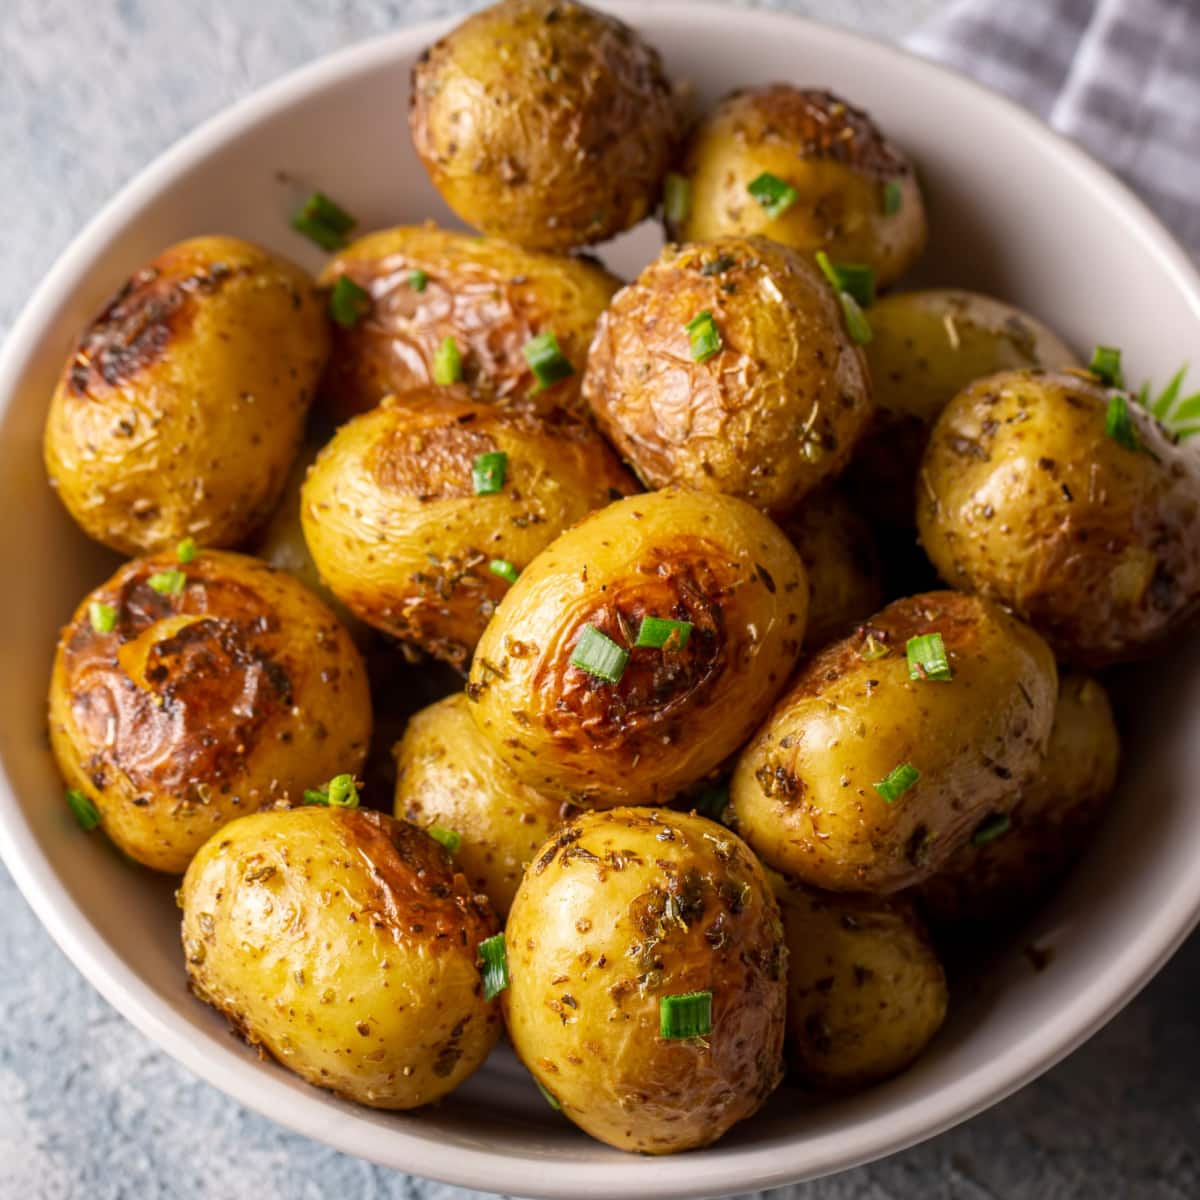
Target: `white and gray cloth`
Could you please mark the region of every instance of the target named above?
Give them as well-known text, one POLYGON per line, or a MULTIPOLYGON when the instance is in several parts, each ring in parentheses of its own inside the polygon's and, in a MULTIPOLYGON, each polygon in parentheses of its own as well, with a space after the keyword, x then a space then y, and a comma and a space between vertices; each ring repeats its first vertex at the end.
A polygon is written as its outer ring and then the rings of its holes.
POLYGON ((1184 246, 1200 259, 1200 0, 960 0, 907 40, 908 47, 946 63, 1023 104, 1111 167, 1142 195, 1184 246))

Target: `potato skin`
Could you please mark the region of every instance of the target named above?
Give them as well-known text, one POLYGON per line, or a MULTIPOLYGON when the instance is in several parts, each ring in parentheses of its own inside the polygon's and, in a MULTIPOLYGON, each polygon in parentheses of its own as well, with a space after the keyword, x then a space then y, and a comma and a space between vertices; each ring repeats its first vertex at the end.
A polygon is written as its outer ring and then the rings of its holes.
POLYGON ((921 468, 917 513, 921 542, 944 581, 1005 604, 1042 634, 1064 661, 1091 667, 1143 657, 1186 627, 1200 608, 1200 543, 1194 534, 1200 517, 1200 461, 1193 451, 1177 446, 1147 411, 1130 398, 1126 406, 1142 450, 1130 449, 1106 434, 1106 412, 1112 393, 1089 375, 1024 371, 1004 373, 974 383, 950 402, 935 426, 921 468))
POLYGON ((871 414, 868 374, 862 354, 846 331, 837 297, 816 267, 799 253, 762 238, 729 237, 698 245, 668 245, 634 282, 620 291, 598 324, 584 382, 584 397, 604 432, 650 488, 676 484, 735 495, 773 513, 786 514, 818 485, 841 471, 871 414), (692 360, 687 324, 703 311, 710 311, 724 347, 703 363, 692 360))
POLYGON ((1022 310, 984 294, 954 289, 934 289, 883 296, 872 306, 869 316, 873 337, 864 350, 871 375, 876 410, 869 429, 858 444, 845 478, 858 506, 874 520, 890 526, 915 527, 914 497, 919 465, 933 425, 943 408, 958 392, 976 380, 1003 370, 1040 367, 1057 369, 1079 365, 1072 351, 1051 329, 1022 310))
POLYGON ((778 908, 761 865, 735 835, 703 817, 656 809, 617 809, 585 814, 565 826, 541 851, 518 891, 506 932, 511 982, 503 997, 508 1030, 517 1054, 539 1083, 561 1104, 563 1114, 589 1134, 618 1148, 657 1155, 711 1144, 738 1121, 752 1115, 779 1083, 785 1012, 785 948, 778 908), (712 991, 712 1032, 704 1039, 670 1040, 660 1037, 660 998, 706 990, 712 991))
POLYGON ((359 239, 328 262, 319 282, 330 289, 343 274, 370 294, 371 307, 352 328, 334 327, 332 352, 321 387, 322 401, 337 424, 374 406, 387 395, 434 384, 433 357, 445 337, 453 337, 462 357, 464 381, 475 391, 502 403, 531 402, 543 407, 579 408, 579 391, 593 328, 621 282, 595 262, 581 258, 535 253, 497 239, 479 238, 426 226, 391 228, 359 239), (541 390, 522 350, 533 337, 551 331, 576 374, 541 390), (420 292, 409 282, 412 271, 424 271, 426 283, 420 292))
POLYGON ((934 592, 893 602, 853 634, 808 658, 762 728, 739 757, 731 785, 732 824, 769 866, 824 890, 888 893, 913 885, 938 871, 991 811, 1006 812, 1016 804, 1016 787, 1037 769, 1050 732, 1058 683, 1050 650, 1035 633, 983 599, 952 592, 934 592), (905 648, 910 637, 940 632, 954 676, 951 681, 910 680, 905 648), (905 762, 920 771, 920 779, 891 804, 872 786, 905 762), (883 658, 864 658, 868 633, 889 652, 883 658))
POLYGON ((413 69, 409 122, 415 148, 443 199, 466 223, 530 248, 559 251, 606 239, 634 225, 653 210, 661 195, 662 180, 680 132, 680 106, 657 53, 623 22, 571 0, 503 0, 469 17, 424 53, 413 69))
POLYGON ((206 843, 189 868, 181 889, 182 937, 191 991, 223 1014, 249 1044, 260 1047, 310 1083, 376 1109, 410 1109, 439 1099, 467 1078, 486 1058, 501 1033, 499 1006, 485 1000, 476 956, 478 943, 495 933, 499 925, 484 896, 475 896, 439 846, 418 829, 376 812, 315 807, 257 813, 234 822, 206 843))
POLYGON ((237 546, 265 520, 277 501, 302 438, 305 417, 328 351, 329 337, 324 309, 310 277, 294 265, 249 243, 228 237, 203 237, 174 245, 133 275, 81 335, 68 359, 51 402, 44 433, 44 459, 50 482, 75 520, 89 535, 125 555, 158 552, 187 536, 214 547, 237 546))
POLYGON ((507 916, 526 866, 551 835, 578 810, 567 804, 544 796, 523 784, 495 754, 472 720, 466 695, 460 691, 414 714, 394 751, 397 768, 393 815, 425 829, 437 827, 458 833, 462 840, 452 858, 476 891, 485 893, 502 919, 507 916))
POLYGON ((462 668, 509 584, 489 569, 490 560, 508 560, 520 571, 563 529, 613 497, 636 491, 636 485, 595 431, 562 413, 545 417, 477 402, 460 389, 428 389, 362 414, 341 427, 318 457, 302 488, 301 520, 306 541, 323 581, 357 618, 462 668), (500 451, 508 454, 505 485, 498 494, 475 495, 471 465, 479 454, 500 451))
POLYGON ((352 641, 328 609, 292 577, 251 558, 227 552, 205 551, 181 570, 188 580, 181 595, 160 594, 149 585, 151 575, 177 566, 173 555, 134 560, 86 597, 60 636, 49 690, 49 726, 52 750, 68 786, 80 789, 98 809, 105 832, 125 854, 155 870, 180 874, 204 841, 232 819, 278 801, 299 801, 305 788, 320 786, 335 774, 358 771, 364 760, 371 732, 371 708, 364 666, 352 641), (98 633, 89 617, 93 600, 117 610, 113 632, 98 633))
POLYGON ((962 928, 975 924, 1010 924, 1031 912, 1086 848, 1089 837, 1113 794, 1119 759, 1119 737, 1106 691, 1094 677, 1073 671, 1062 678, 1047 753, 1038 773, 1023 788, 1010 816, 1011 828, 1001 836, 978 846, 969 841, 938 872, 915 891, 920 908, 934 928, 962 928))
POLYGON ((725 97, 693 130, 679 170, 691 183, 691 201, 686 220, 667 229, 669 239, 695 242, 730 235, 763 235, 808 254, 824 249, 834 261, 869 264, 882 287, 892 283, 922 254, 927 232, 922 196, 911 163, 881 132, 868 116, 827 91, 774 84, 759 88, 738 90, 725 97), (797 201, 774 219, 749 192, 749 185, 763 173, 771 173, 797 190, 797 201), (894 213, 887 212, 887 185, 899 188, 900 204, 894 213))
POLYGON ((794 1073, 809 1086, 825 1091, 844 1092, 858 1090, 893 1075, 912 1064, 941 1026, 947 1012, 948 994, 945 972, 911 903, 905 898, 826 893, 776 877, 776 895, 780 904, 788 946, 787 1062, 794 1073))
POLYGON ((467 688, 475 721, 498 753, 525 782, 542 792, 589 806, 662 803, 707 774, 746 740, 786 681, 804 636, 808 591, 803 563, 777 527, 751 507, 731 497, 671 489, 618 501, 571 528, 534 560, 502 601, 477 647, 467 688), (644 616, 691 621, 693 628, 685 647, 633 648, 619 683, 608 683, 569 663, 586 626, 591 625, 623 647, 633 647, 644 616))

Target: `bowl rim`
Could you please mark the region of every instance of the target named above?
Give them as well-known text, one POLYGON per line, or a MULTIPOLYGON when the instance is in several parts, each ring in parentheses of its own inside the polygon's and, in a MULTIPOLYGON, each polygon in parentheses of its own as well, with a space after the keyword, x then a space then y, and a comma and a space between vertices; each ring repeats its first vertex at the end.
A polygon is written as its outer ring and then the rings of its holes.
MULTIPOLYGON (((701 1197, 779 1186, 865 1163, 939 1134, 1008 1096, 1060 1061, 1106 1024, 1159 971, 1200 919, 1200 872, 1181 881, 1139 935, 1101 966, 1086 988, 1069 997, 1052 1019, 1024 1035, 987 1063, 909 1104, 798 1144, 799 1152, 775 1144, 662 1159, 620 1155, 599 1163, 552 1161, 459 1144, 448 1156, 438 1138, 397 1128, 384 1134, 317 1089, 298 1093, 283 1075, 263 1071, 236 1047, 216 1047, 196 1034, 166 999, 116 956, 64 888, 19 810, 4 764, 0 761, 0 855, 25 898, 62 951, 109 1003, 155 1044, 199 1077, 252 1110, 314 1140, 382 1165, 455 1185, 524 1196, 597 1200, 618 1195, 701 1197)), ((205 120, 139 171, 70 242, 28 300, 0 350, 0 415, 7 410, 43 325, 88 274, 108 241, 176 176, 313 91, 396 59, 427 43, 461 20, 461 14, 410 25, 351 45, 294 69, 205 120)), ((916 62, 951 91, 992 105, 1021 135, 1052 150, 1098 200, 1107 202, 1185 298, 1200 324, 1200 271, 1145 203, 1090 155, 1010 99, 945 66, 881 39, 782 12, 702 2, 653 5, 655 22, 681 26, 700 20, 752 24, 762 36, 805 37, 895 61, 916 62)), ((637 27, 652 0, 591 0, 637 27)))

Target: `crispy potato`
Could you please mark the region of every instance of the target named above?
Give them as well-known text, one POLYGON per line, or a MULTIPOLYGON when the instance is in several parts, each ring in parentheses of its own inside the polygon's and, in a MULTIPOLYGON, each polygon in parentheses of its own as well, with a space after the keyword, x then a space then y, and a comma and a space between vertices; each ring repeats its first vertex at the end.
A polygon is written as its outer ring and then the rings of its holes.
POLYGON ((461 218, 482 231, 537 249, 560 250, 604 240, 636 224, 650 213, 660 198, 662 180, 680 131, 680 104, 656 52, 623 22, 571 0, 503 0, 469 17, 424 53, 413 69, 409 122, 416 150, 442 197, 461 218))
POLYGON ((675 484, 735 495, 774 513, 786 514, 819 484, 841 471, 872 412, 864 357, 846 331, 837 297, 816 267, 798 253, 762 238, 730 238, 700 245, 670 246, 630 285, 620 291, 598 325, 584 382, 584 396, 603 430, 651 488, 675 484), (694 360, 688 324, 703 313, 711 314, 722 348, 702 361, 694 360))
POLYGON ((1119 757, 1119 737, 1104 687, 1091 676, 1073 672, 1062 679, 1047 754, 1038 774, 1022 788, 1018 801, 1007 820, 994 814, 984 819, 972 839, 916 891, 921 909, 934 926, 962 926, 974 923, 1010 923, 1028 914, 1079 857, 1111 797, 1115 783, 1119 757))
POLYGON ((229 552, 205 551, 185 566, 166 556, 131 561, 85 599, 60 637, 51 680, 49 723, 52 750, 68 786, 81 790, 99 810, 105 832, 129 857, 157 870, 179 874, 208 837, 234 818, 277 801, 299 801, 304 790, 362 766, 370 737, 371 709, 364 667, 354 644, 327 608, 295 579, 256 560, 229 552), (178 592, 168 589, 176 569, 186 578, 178 592), (113 630, 103 633, 104 615, 112 618, 113 630))
POLYGON ((499 927, 485 897, 475 896, 437 843, 412 826, 368 810, 311 807, 258 813, 233 822, 204 845, 191 864, 181 888, 182 938, 193 994, 222 1013, 240 1035, 310 1083, 376 1109, 410 1109, 439 1099, 472 1074, 496 1044, 501 1028, 499 1006, 485 1000, 477 960, 477 946, 499 927))
POLYGON ((590 428, 562 413, 545 416, 478 403, 460 389, 427 389, 359 416, 342 426, 318 458, 303 486, 301 516, 305 540, 324 582, 357 617, 391 635, 420 646, 456 666, 464 666, 495 607, 511 585, 488 564, 505 562, 520 571, 566 527, 612 498, 637 489, 603 440, 590 428), (475 495, 472 463, 487 452, 507 454, 504 486, 495 494, 475 495))
POLYGON ((467 690, 474 718, 497 752, 526 783, 547 794, 595 806, 668 802, 678 791, 704 777, 747 739, 785 683, 804 637, 808 590, 802 561, 777 527, 750 506, 731 497, 668 489, 619 501, 574 526, 538 555, 505 597, 477 646, 467 690), (628 652, 628 661, 614 683, 572 663, 588 627, 628 652), (690 622, 690 636, 672 635, 662 648, 635 645, 646 617, 690 622))
POLYGON ((1016 787, 1037 769, 1051 729, 1057 686, 1054 658, 1040 637, 989 602, 952 592, 934 592, 892 603, 855 633, 808 658, 756 737, 740 756, 730 787, 733 825, 768 864, 802 882, 831 891, 894 892, 936 874, 990 812, 1007 812, 1016 804, 1016 787), (954 677, 912 679, 905 649, 910 638, 939 633, 954 677), (896 780, 890 801, 879 787, 905 765, 919 773, 906 787, 896 780))
POLYGON ((501 241, 421 226, 392 228, 361 238, 333 258, 320 276, 321 285, 331 287, 344 275, 368 293, 371 307, 351 328, 334 328, 333 349, 321 388, 322 401, 338 423, 375 405, 387 395, 434 384, 434 356, 445 338, 452 337, 460 352, 464 381, 477 393, 504 403, 528 401, 542 407, 579 408, 579 387, 596 321, 621 283, 598 264, 584 258, 538 254, 501 241), (542 390, 522 350, 532 338, 551 332, 576 373, 542 390))
POLYGON ((893 282, 920 256, 926 241, 926 221, 921 193, 911 164, 866 115, 827 91, 777 84, 730 93, 696 128, 689 139, 680 170, 690 182, 690 203, 684 220, 667 224, 670 239, 696 241, 732 235, 763 235, 807 253, 824 250, 836 261, 871 265, 881 287, 893 282), (775 216, 751 194, 750 185, 766 172, 796 190, 796 200, 775 216))
POLYGON ((311 279, 296 266, 249 243, 227 237, 204 237, 176 244, 133 275, 77 340, 50 404, 44 435, 44 458, 51 485, 85 533, 124 554, 151 553, 171 547, 185 535, 211 546, 236 546, 265 521, 278 499, 302 439, 304 420, 329 348, 326 316, 311 279))
POLYGON ((506 932, 511 984, 503 999, 508 1030, 518 1056, 569 1119, 596 1138, 622 1149, 660 1155, 707 1145, 757 1110, 779 1081, 785 1014, 785 949, 779 911, 762 867, 739 838, 705 818, 665 810, 618 809, 583 815, 563 828, 540 853, 518 890, 506 932), (699 1038, 666 1038, 660 1035, 660 1006, 665 998, 698 992, 711 993, 711 1032, 699 1038))
POLYGON ((922 464, 917 509, 921 542, 945 581, 1003 603, 1039 631, 1063 660, 1091 667, 1145 656, 1189 624, 1200 607, 1200 543, 1194 534, 1200 519, 1200 460, 1193 450, 1179 447, 1142 406, 1083 374, 1018 371, 991 376, 968 387, 949 404, 935 426, 922 464), (1130 446, 1106 433, 1107 412, 1112 404, 1128 413, 1130 446))
POLYGON ((453 852, 454 861, 475 890, 486 893, 501 919, 507 915, 525 868, 542 845, 576 809, 546 797, 523 784, 499 758, 474 724, 465 694, 457 692, 413 715, 394 751, 397 768, 394 814, 424 829, 437 829, 459 835, 461 842, 453 852))
POLYGON ((947 1012, 948 992, 944 970, 911 903, 904 898, 825 893, 776 877, 776 895, 780 904, 788 947, 787 1061, 792 1070, 808 1085, 828 1091, 855 1091, 893 1075, 912 1064, 941 1026, 947 1012))

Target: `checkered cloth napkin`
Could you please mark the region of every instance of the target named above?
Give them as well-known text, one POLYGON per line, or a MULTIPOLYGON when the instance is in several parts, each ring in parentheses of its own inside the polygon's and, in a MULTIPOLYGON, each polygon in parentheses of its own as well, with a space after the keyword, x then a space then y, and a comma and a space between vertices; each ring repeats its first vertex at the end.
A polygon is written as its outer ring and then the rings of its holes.
POLYGON ((910 48, 947 63, 1024 104, 1111 167, 1145 198, 1185 247, 1200 259, 1200 0, 961 0, 908 40, 910 48))

